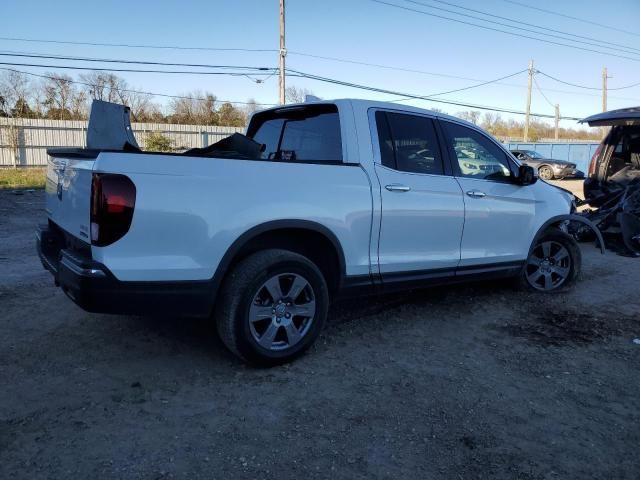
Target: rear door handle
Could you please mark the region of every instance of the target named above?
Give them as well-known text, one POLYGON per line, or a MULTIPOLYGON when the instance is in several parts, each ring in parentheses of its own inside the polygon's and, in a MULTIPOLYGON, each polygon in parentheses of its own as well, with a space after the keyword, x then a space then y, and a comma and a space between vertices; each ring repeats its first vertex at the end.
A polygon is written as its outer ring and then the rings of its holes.
POLYGON ((407 192, 410 191, 410 187, 405 185, 397 184, 389 184, 391 185, 386 185, 385 188, 389 191, 403 192, 407 192))
POLYGON ((483 192, 475 190, 471 190, 473 191, 467 191, 466 194, 471 197, 476 198, 481 198, 486 196, 487 195, 483 192))

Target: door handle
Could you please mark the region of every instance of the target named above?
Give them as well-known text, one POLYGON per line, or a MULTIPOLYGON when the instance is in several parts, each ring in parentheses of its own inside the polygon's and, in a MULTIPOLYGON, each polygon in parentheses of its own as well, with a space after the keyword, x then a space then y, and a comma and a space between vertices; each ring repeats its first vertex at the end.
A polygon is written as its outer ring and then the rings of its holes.
POLYGON ((481 198, 486 196, 487 195, 483 192, 475 190, 471 190, 473 191, 467 191, 466 194, 471 197, 476 198, 481 198))
POLYGON ((386 185, 385 188, 389 191, 403 192, 407 192, 410 191, 410 187, 405 185, 397 184, 389 184, 391 185, 386 185))

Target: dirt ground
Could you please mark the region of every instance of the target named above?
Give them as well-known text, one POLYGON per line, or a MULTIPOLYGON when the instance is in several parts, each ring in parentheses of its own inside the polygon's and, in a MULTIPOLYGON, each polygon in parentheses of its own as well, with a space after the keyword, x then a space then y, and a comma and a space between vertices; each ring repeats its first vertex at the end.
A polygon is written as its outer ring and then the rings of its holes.
POLYGON ((632 341, 640 336, 640 260, 601 253, 591 245, 583 243, 584 277, 574 289, 555 295, 517 293, 508 282, 435 289, 343 303, 332 308, 330 325, 309 353, 292 364, 264 370, 247 368, 225 351, 206 321, 97 315, 83 312, 55 288, 35 256, 33 234, 35 225, 44 220, 42 191, 17 195, 0 190, 0 479, 122 478, 149 479, 183 478, 258 479, 336 478, 513 479, 640 479, 640 346, 632 341))

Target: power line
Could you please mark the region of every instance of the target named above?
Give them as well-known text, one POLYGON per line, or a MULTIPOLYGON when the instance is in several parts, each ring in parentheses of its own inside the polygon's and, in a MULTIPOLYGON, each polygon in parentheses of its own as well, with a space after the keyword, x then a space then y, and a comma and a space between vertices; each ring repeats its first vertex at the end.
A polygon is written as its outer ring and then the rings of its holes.
MULTIPOLYGON (((261 70, 273 70, 267 67, 252 67, 221 65, 159 62, 157 61, 146 61, 122 59, 110 59, 91 57, 63 56, 54 54, 35 52, 6 51, 0 52, 0 56, 14 56, 32 58, 57 59, 63 60, 116 63, 157 65, 166 66, 177 66, 207 68, 243 68, 261 70)), ((287 55, 294 55, 360 65, 386 69, 397 71, 402 71, 442 77, 481 82, 485 80, 439 73, 393 66, 384 65, 334 57, 317 55, 294 51, 287 51, 287 55)))
MULTIPOLYGON (((605 52, 575 45, 571 45, 559 42, 539 38, 531 36, 508 31, 458 19, 435 14, 412 8, 390 3, 380 0, 370 0, 370 1, 400 9, 438 18, 475 27, 498 32, 521 38, 527 38, 541 42, 589 52, 631 60, 640 62, 640 58, 630 57, 607 52, 605 52)), ((515 29, 519 27, 511 27, 515 29)))
MULTIPOLYGON (((14 56, 32 58, 57 59, 63 60, 114 63, 139 64, 169 66, 178 66, 204 68, 225 68, 248 69, 270 72, 274 72, 274 69, 267 67, 254 67, 223 65, 178 63, 138 60, 119 59, 54 55, 35 52, 24 52, 4 51, 0 56, 14 56)), ((394 66, 335 57, 311 54, 297 51, 288 51, 288 55, 294 55, 344 63, 353 64, 385 69, 440 77, 482 82, 485 80, 474 78, 394 66)), ((121 71, 137 73, 180 73, 197 74, 197 72, 166 72, 147 70, 122 70, 121 71)), ((568 85, 583 89, 600 90, 600 87, 587 87, 559 80, 551 77, 555 80, 568 85)), ((608 90, 620 90, 634 87, 640 85, 640 82, 622 87, 612 88, 608 90)), ((502 85, 524 88, 522 86, 503 82, 502 85)), ((262 79, 262 82, 271 77, 275 73, 269 73, 266 78, 262 79)), ((14 64, 20 66, 33 66, 29 64, 14 64)), ((560 93, 572 93, 569 92, 554 90, 560 93)), ((198 48, 200 47, 184 47, 184 49, 198 48)), ((92 69, 105 71, 108 69, 99 69, 93 68, 92 69)), ((49 68, 55 68, 58 66, 45 66, 49 68)), ((74 42, 83 44, 88 42, 74 42)), ((174 48, 172 47, 157 47, 161 48, 174 48)), ((487 83, 494 83, 494 81, 487 81, 487 83)), ((58 68, 70 68, 61 66, 58 68)), ((621 99, 632 99, 619 97, 621 99)))
MULTIPOLYGON (((593 87, 581 85, 565 81, 557 78, 538 70, 537 73, 538 73, 557 82, 578 88, 590 90, 601 90, 601 87, 593 87)), ((626 86, 613 88, 608 88, 608 90, 621 90, 630 88, 640 86, 640 82, 635 83, 626 86)))
MULTIPOLYGON (((414 69, 403 67, 373 63, 350 59, 319 55, 295 51, 287 51, 287 55, 293 55, 343 63, 352 64, 397 71, 420 74, 439 77, 466 80, 478 82, 484 82, 485 80, 469 77, 453 75, 414 69)), ((595 96, 600 97, 600 95, 595 95, 586 93, 572 92, 564 90, 550 89, 546 91, 576 95, 587 96, 595 96)), ((526 88, 526 86, 502 82, 496 82, 496 85, 500 85, 521 88, 526 88)), ((608 97, 623 100, 638 100, 634 98, 622 97, 608 97)), ((621 87, 624 88, 631 88, 629 87, 621 87)))
POLYGON ((553 108, 555 108, 555 104, 552 103, 546 96, 540 87, 534 75, 532 78, 535 86, 538 91, 549 105, 553 108))
POLYGON ((286 54, 332 61, 350 64, 360 65, 403 72, 420 74, 440 77, 474 81, 484 81, 479 79, 454 75, 427 71, 402 67, 386 65, 376 63, 372 63, 349 59, 312 54, 296 51, 288 51, 286 54))
MULTIPOLYGON (((41 68, 56 68, 87 71, 123 72, 144 73, 177 74, 204 75, 219 75, 242 76, 246 77, 254 81, 246 72, 235 72, 177 71, 137 69, 107 68, 60 65, 49 65, 8 62, 0 62, 0 65, 17 66, 41 68)), ((417 99, 438 101, 429 97, 442 95, 470 89, 493 83, 498 84, 499 80, 520 74, 522 71, 507 76, 454 90, 439 93, 426 96, 406 95, 400 93, 396 94, 408 98, 397 99, 393 101, 397 101, 411 99, 417 99)), ((584 88, 592 90, 600 90, 597 88, 583 86, 563 81, 538 70, 537 73, 562 83, 580 88, 584 88)), ((151 93, 138 91, 137 93, 144 93, 156 96, 161 96, 171 98, 191 98, 185 97, 151 93)), ((38 75, 9 68, 3 68, 6 70, 12 70, 21 73, 48 78, 54 78, 56 77, 38 75)), ((503 111, 501 110, 468 104, 459 104, 464 106, 499 111, 503 111)), ((277 73, 277 69, 272 69, 269 75, 259 82, 263 82, 277 73)), ((609 89, 612 90, 619 90, 640 85, 640 83, 636 83, 628 86, 609 89)), ((522 113, 520 112, 514 112, 504 111, 504 113, 522 113)), ((449 103, 456 104, 455 102, 447 102, 449 103)), ((81 83, 75 81, 72 83, 81 83)))
MULTIPOLYGON (((640 49, 633 47, 597 39, 592 37, 585 36, 562 31, 529 23, 483 11, 470 8, 446 1, 442 0, 431 0, 431 1, 455 7, 459 9, 473 12, 490 17, 505 20, 509 22, 514 23, 561 34, 562 36, 546 34, 553 37, 574 42, 578 41, 568 38, 564 38, 563 36, 570 36, 586 40, 591 40, 599 43, 581 42, 589 45, 621 51, 627 53, 636 54, 640 54, 640 49), (604 44, 615 46, 613 47, 608 47, 604 44)), ((518 28, 522 30, 538 34, 545 33, 533 30, 517 27, 492 20, 487 20, 483 18, 457 12, 453 10, 428 5, 422 2, 413 0, 403 0, 406 2, 467 17, 511 28, 518 28)))
MULTIPOLYGON (((268 72, 272 72, 277 69, 262 66, 258 67, 227 65, 180 63, 176 63, 142 60, 119 59, 88 57, 66 56, 51 54, 45 54, 33 52, 24 52, 7 51, 0 52, 0 56, 12 56, 30 58, 35 58, 106 63, 140 64, 145 65, 170 66, 191 67, 217 69, 239 69, 254 70, 268 72)), ((438 95, 460 91, 486 84, 495 83, 499 80, 509 78, 516 75, 520 72, 503 77, 501 79, 485 81, 471 78, 403 68, 332 57, 308 54, 301 52, 287 52, 290 54, 369 66, 387 69, 427 74, 451 78, 479 81, 484 83, 476 85, 441 93, 433 95, 438 95)), ((611 90, 621 90, 634 87, 640 85, 640 82, 630 85, 608 89, 611 90)), ((563 83, 581 88, 596 90, 600 90, 600 88, 582 86, 560 81, 563 83)), ((271 77, 274 73, 269 73, 267 77, 271 77)), ((182 73, 180 72, 166 72, 169 73, 182 73)), ((186 73, 197 73, 195 72, 183 72, 186 73)), ((550 77, 558 81, 560 80, 550 77)))
POLYGON ((278 49, 260 49, 238 48, 197 47, 189 46, 168 46, 141 44, 130 44, 110 43, 75 41, 68 41, 45 39, 36 39, 9 37, 0 37, 0 40, 11 41, 18 41, 36 43, 47 43, 52 44, 75 45, 111 47, 142 48, 147 49, 193 50, 196 51, 221 51, 244 52, 278 52, 278 49))
MULTIPOLYGON (((288 70, 292 76, 300 77, 318 81, 328 83, 364 90, 391 95, 405 97, 417 100, 425 100, 440 103, 448 104, 470 108, 474 108, 512 114, 524 115, 525 112, 505 108, 481 105, 474 104, 447 99, 437 99, 422 95, 412 94, 401 92, 365 85, 324 77, 295 70, 288 70)), ((544 118, 556 118, 552 115, 531 113, 532 116, 544 118)), ((581 120, 577 117, 562 117, 562 119, 571 120, 581 120)))
MULTIPOLYGON (((116 89, 122 92, 133 93, 144 95, 177 99, 189 99, 203 101, 209 100, 204 98, 180 95, 174 95, 129 89, 113 87, 106 85, 100 85, 93 83, 75 80, 71 79, 72 80, 64 79, 70 83, 93 87, 103 86, 105 88, 112 90, 116 89)), ((0 67, 0 69, 28 75, 41 78, 57 80, 57 78, 53 76, 24 71, 11 68, 0 67)), ((247 102, 216 99, 216 101, 223 103, 251 105, 253 102, 247 102)), ((265 106, 274 106, 278 104, 259 103, 255 102, 255 104, 265 106)))
MULTIPOLYGON (((524 71, 516 72, 507 76, 454 90, 430 95, 422 95, 410 94, 353 83, 329 78, 294 70, 287 70, 295 76, 354 88, 403 97, 395 101, 407 99, 424 100, 466 107, 516 114, 524 114, 524 112, 502 108, 475 104, 446 99, 434 99, 433 96, 471 89, 499 81, 519 74, 524 71)), ((199 72, 152 70, 95 68, 60 65, 25 64, 18 63, 0 62, 0 65, 21 66, 48 68, 61 68, 78 70, 109 71, 123 71, 132 72, 155 73, 197 74, 247 76, 245 72, 199 72)), ((172 98, 194 98, 185 96, 162 94, 126 89, 120 91, 172 98)), ((4 69, 44 78, 55 79, 50 75, 41 75, 9 68, 4 69)), ((555 118, 550 115, 533 113, 534 117, 555 118)), ((96 86, 90 83, 71 80, 71 83, 96 86)), ((560 80, 538 71, 538 73, 558 81, 560 80)), ((564 117, 562 119, 580 120, 576 117, 564 117)), ((622 88, 628 88, 635 85, 630 85, 622 88)), ((245 103, 243 102, 228 102, 232 103, 245 103)))
POLYGON ((604 28, 636 36, 640 36, 638 33, 625 30, 619 28, 588 20, 573 16, 552 11, 522 3, 517 1, 511 0, 503 0, 503 1, 523 7, 558 16, 601 27, 604 28))
MULTIPOLYGON (((516 76, 527 71, 526 69, 492 80, 483 82, 478 84, 471 85, 466 87, 446 91, 428 95, 425 96, 430 98, 435 96, 439 96, 458 92, 480 87, 490 84, 496 83, 502 80, 516 76)), ((400 99, 390 100, 392 102, 401 101, 411 99, 409 98, 398 98, 400 99)))
POLYGON ((173 66, 202 68, 221 69, 256 70, 269 71, 273 68, 263 67, 254 67, 230 65, 197 64, 183 63, 171 63, 155 61, 141 60, 115 59, 88 57, 67 56, 51 54, 45 54, 26 52, 0 52, 0 56, 11 56, 27 58, 35 58, 79 61, 105 63, 139 64, 144 65, 173 66))
POLYGON ((0 65, 17 66, 28 67, 65 69, 72 70, 95 71, 120 72, 137 73, 177 74, 200 75, 218 75, 243 76, 253 80, 255 80, 247 75, 247 72, 235 72, 223 71, 219 72, 213 71, 184 71, 162 70, 131 69, 115 68, 89 67, 62 65, 49 65, 24 63, 6 62, 0 62, 0 65))

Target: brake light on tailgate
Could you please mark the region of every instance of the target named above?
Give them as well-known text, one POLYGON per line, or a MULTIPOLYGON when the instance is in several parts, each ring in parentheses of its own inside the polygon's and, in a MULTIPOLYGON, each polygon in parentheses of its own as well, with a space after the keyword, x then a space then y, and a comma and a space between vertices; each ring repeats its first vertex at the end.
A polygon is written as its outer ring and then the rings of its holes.
POLYGON ((136 188, 132 181, 124 175, 94 173, 92 179, 91 202, 91 244, 97 246, 107 246, 122 238, 128 232, 132 221, 136 197, 136 188))
POLYGON ((599 158, 602 151, 603 145, 603 143, 600 143, 597 148, 592 157, 590 161, 588 172, 588 176, 590 177, 595 175, 597 162, 599 158))

